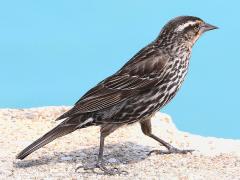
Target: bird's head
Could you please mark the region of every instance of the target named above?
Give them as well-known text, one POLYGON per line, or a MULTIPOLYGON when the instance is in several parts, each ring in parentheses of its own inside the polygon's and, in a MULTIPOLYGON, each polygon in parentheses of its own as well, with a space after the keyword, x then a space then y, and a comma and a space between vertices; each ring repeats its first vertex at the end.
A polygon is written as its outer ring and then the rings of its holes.
POLYGON ((183 43, 190 47, 192 47, 199 37, 205 32, 211 30, 217 29, 217 27, 204 22, 203 20, 197 17, 189 16, 180 16, 173 19, 166 24, 163 28, 159 36, 158 40, 162 40, 163 43, 169 44, 173 44, 177 42, 179 43, 183 43))

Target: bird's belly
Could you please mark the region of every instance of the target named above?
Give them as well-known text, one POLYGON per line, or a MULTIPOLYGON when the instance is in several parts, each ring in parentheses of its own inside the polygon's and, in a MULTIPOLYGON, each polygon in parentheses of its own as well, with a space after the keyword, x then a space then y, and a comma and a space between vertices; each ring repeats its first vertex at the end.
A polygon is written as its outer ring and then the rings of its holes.
POLYGON ((181 86, 183 82, 187 72, 187 70, 183 70, 185 71, 181 71, 168 78, 156 88, 151 91, 147 94, 145 96, 142 100, 138 102, 139 105, 144 104, 146 105, 144 110, 143 111, 142 115, 145 116, 145 112, 148 113, 153 113, 160 110, 160 109, 173 99, 173 98, 177 93, 181 86))
POLYGON ((180 72, 176 74, 173 76, 169 77, 165 82, 159 89, 160 94, 164 94, 163 97, 159 96, 158 110, 164 106, 175 96, 182 85, 184 80, 187 73, 187 70, 184 71, 180 72), (163 89, 165 90, 162 90, 163 89))

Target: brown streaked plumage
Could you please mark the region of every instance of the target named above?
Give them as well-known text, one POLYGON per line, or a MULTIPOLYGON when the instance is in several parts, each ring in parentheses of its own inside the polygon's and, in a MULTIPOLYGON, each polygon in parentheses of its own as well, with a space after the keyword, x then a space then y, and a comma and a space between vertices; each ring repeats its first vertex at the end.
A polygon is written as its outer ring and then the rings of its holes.
POLYGON ((157 39, 141 50, 117 72, 104 80, 85 94, 75 105, 72 109, 60 116, 57 120, 63 119, 63 122, 33 143, 17 155, 17 159, 23 159, 30 154, 40 148, 57 138, 79 129, 94 125, 101 125, 100 147, 97 166, 106 173, 113 174, 118 173, 118 171, 110 170, 105 167, 103 163, 103 159, 104 139, 115 130, 122 126, 136 122, 140 122, 143 133, 148 136, 154 139, 166 147, 168 151, 154 151, 158 153, 184 153, 191 152, 191 150, 180 150, 171 146, 171 145, 152 134, 150 118, 153 114, 164 106, 173 98, 180 87, 186 75, 189 63, 191 52, 191 48, 202 33, 209 30, 216 29, 216 27, 208 24, 199 18, 190 16, 179 16, 166 24, 160 33, 157 39))

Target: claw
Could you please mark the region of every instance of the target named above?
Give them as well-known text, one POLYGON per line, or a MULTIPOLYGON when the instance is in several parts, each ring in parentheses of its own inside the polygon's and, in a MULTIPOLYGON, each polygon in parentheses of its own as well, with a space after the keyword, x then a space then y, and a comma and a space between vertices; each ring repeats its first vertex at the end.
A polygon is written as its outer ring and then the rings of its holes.
POLYGON ((75 170, 76 173, 79 169, 83 169, 85 171, 82 173, 95 173, 95 170, 96 166, 93 166, 89 167, 91 166, 87 167, 89 166, 85 166, 81 165, 83 166, 78 166, 75 170), (90 172, 87 171, 92 171, 90 172))
POLYGON ((99 162, 98 164, 97 162, 97 167, 100 169, 105 173, 111 175, 115 175, 119 173, 121 172, 119 172, 116 170, 114 169, 116 168, 111 169, 107 169, 105 165, 103 163, 99 162))
POLYGON ((184 154, 191 153, 195 150, 181 150, 176 148, 172 148, 170 149, 165 151, 163 150, 153 150, 149 152, 148 156, 149 156, 154 153, 157 154, 184 154))
POLYGON ((98 168, 106 174, 111 175, 126 175, 129 173, 126 171, 121 171, 117 168, 115 167, 111 169, 108 169, 102 162, 98 162, 94 167, 88 167, 80 166, 76 168, 75 172, 76 172, 81 168, 83 168, 86 172, 84 173, 90 173, 86 171, 90 170, 93 173, 97 173, 95 172, 95 168, 98 168))
POLYGON ((97 167, 103 171, 105 173, 111 175, 118 175, 125 174, 125 175, 129 173, 126 171, 121 171, 117 168, 115 167, 112 169, 105 168, 107 167, 101 162, 99 162, 98 164, 97 162, 97 167))

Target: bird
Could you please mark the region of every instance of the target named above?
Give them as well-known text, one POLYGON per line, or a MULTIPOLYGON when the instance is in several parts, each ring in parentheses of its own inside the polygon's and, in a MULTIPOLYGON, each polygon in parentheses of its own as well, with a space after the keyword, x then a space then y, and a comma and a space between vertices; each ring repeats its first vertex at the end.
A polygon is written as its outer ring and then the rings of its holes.
POLYGON ((19 153, 16 157, 18 159, 23 159, 35 151, 59 137, 66 135, 78 129, 86 128, 92 126, 100 126, 100 144, 99 148, 98 159, 95 166, 107 174, 113 175, 120 172, 115 169, 107 168, 103 160, 105 138, 110 134, 119 128, 124 128, 124 126, 139 122, 143 133, 166 147, 166 151, 155 150, 150 152, 150 154, 154 152, 160 154, 180 153, 185 154, 194 150, 182 150, 174 147, 164 140, 161 139, 152 132, 151 117, 169 102, 172 100, 182 85, 188 70, 190 58, 193 46, 200 36, 206 32, 212 30, 217 29, 217 27, 207 23, 198 17, 192 16, 179 16, 170 20, 162 29, 156 39, 143 48, 135 55, 119 70, 99 83, 79 99, 72 108, 60 116, 55 120, 63 120, 57 126, 38 139, 19 153))

